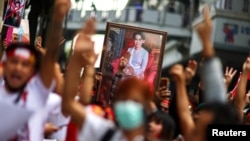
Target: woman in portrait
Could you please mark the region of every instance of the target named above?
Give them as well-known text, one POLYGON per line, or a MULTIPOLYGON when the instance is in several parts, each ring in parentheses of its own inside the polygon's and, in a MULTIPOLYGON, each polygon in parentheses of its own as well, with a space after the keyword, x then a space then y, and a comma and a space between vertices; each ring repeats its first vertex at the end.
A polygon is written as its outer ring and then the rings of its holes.
POLYGON ((130 47, 127 52, 128 53, 130 54, 129 60, 127 65, 124 71, 125 74, 128 75, 133 75, 143 79, 144 77, 144 72, 147 66, 148 62, 148 51, 145 49, 144 49, 143 45, 145 41, 145 37, 143 33, 139 32, 135 32, 133 35, 134 43, 134 47, 130 47))

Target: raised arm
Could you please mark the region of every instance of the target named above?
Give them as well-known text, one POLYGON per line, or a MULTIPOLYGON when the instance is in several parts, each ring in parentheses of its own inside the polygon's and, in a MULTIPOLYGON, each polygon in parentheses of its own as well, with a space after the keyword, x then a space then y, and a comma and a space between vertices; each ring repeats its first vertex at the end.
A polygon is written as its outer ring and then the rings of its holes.
POLYGON ((80 127, 82 126, 85 120, 85 113, 84 106, 75 100, 75 97, 77 93, 80 80, 80 74, 82 67, 85 67, 84 77, 82 81, 83 85, 81 86, 84 88, 81 94, 82 94, 81 98, 86 98, 90 97, 94 81, 94 64, 97 57, 97 56, 94 52, 94 44, 91 40, 90 36, 94 33, 95 29, 94 25, 95 23, 92 19, 88 20, 82 33, 78 38, 76 41, 75 46, 74 52, 69 61, 70 66, 66 72, 65 83, 65 85, 62 97, 63 97, 62 108, 63 113, 66 113, 71 115, 71 117, 76 124, 80 127))
POLYGON ((204 59, 204 61, 201 70, 201 75, 202 81, 204 85, 204 97, 206 102, 217 101, 226 102, 226 87, 224 81, 223 83, 223 79, 222 66, 220 60, 215 57, 215 52, 212 41, 211 42, 212 30, 212 22, 210 16, 208 7, 207 6, 204 10, 204 15, 205 21, 201 23, 199 23, 196 27, 196 29, 201 40, 203 46, 203 50, 202 52, 204 59))
MULTIPOLYGON (((61 74, 60 64, 59 64, 56 62, 55 61, 54 68, 55 66, 54 71, 54 76, 56 81, 55 92, 58 94, 62 94, 63 89, 64 85, 64 80, 62 72, 61 74)), ((35 46, 38 51, 39 51, 42 56, 45 56, 46 54, 46 49, 42 47, 42 37, 40 36, 39 35, 36 39, 35 46)), ((61 46, 64 42, 66 40, 62 37, 61 37, 59 45, 61 46)))
POLYGON ((54 6, 51 22, 49 24, 47 36, 47 42, 45 43, 46 53, 42 58, 41 63, 40 72, 41 79, 45 86, 48 88, 51 86, 52 79, 54 78, 54 73, 47 73, 50 72, 54 72, 55 68, 55 63, 57 60, 60 48, 59 42, 60 44, 60 39, 62 32, 62 27, 65 15, 66 15, 71 5, 70 0, 56 0, 54 6))
POLYGON ((238 111, 241 118, 242 120, 243 118, 243 110, 245 106, 246 102, 245 100, 246 96, 246 90, 248 78, 248 74, 250 73, 250 57, 248 57, 243 64, 242 69, 241 77, 236 91, 236 95, 234 101, 234 103, 238 111))
POLYGON ((191 113, 189 109, 189 102, 186 87, 186 80, 183 67, 180 65, 174 65, 170 70, 170 72, 169 72, 176 84, 176 104, 178 113, 180 118, 180 122, 182 133, 185 139, 185 140, 189 140, 191 137, 195 129, 195 125, 193 120, 191 116, 191 113))
POLYGON ((56 93, 61 95, 63 91, 64 83, 63 73, 61 73, 60 65, 57 63, 55 63, 55 78, 56 82, 55 91, 56 93))

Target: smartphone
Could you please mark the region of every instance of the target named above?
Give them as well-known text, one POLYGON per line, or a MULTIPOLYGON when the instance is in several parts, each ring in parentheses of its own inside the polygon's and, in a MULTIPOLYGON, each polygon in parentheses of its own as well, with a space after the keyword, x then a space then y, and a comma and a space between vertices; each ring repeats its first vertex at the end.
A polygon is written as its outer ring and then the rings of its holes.
POLYGON ((164 77, 162 78, 160 78, 160 88, 165 87, 167 88, 165 89, 169 89, 170 87, 170 83, 168 78, 164 77))

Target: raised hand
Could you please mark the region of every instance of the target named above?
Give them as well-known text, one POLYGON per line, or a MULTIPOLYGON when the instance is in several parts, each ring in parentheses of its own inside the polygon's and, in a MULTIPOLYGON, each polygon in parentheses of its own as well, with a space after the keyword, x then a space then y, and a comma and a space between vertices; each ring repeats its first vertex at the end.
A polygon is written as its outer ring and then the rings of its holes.
POLYGON ((247 58, 244 63, 243 66, 242 71, 243 69, 243 73, 250 73, 250 57, 247 57, 247 58))
POLYGON ((69 10, 71 6, 71 1, 69 0, 56 0, 55 2, 55 6, 53 14, 53 17, 54 21, 60 22, 63 21, 65 16, 69 10))
POLYGON ((102 80, 102 72, 97 72, 95 75, 95 79, 97 82, 101 82, 102 80))
POLYGON ((203 11, 204 21, 198 24, 195 28, 199 36, 203 47, 203 51, 202 52, 203 56, 205 59, 214 57, 215 56, 215 52, 211 38, 212 35, 213 25, 212 21, 210 17, 209 8, 206 6, 203 11))
POLYGON ((59 45, 61 45, 65 42, 65 38, 62 36, 61 36, 59 45))
POLYGON ((83 66, 93 66, 98 56, 95 52, 94 49, 94 43, 91 39, 91 37, 95 32, 95 20, 91 18, 86 23, 83 29, 80 30, 79 35, 76 41, 74 49, 74 54, 76 54, 80 55, 81 59, 80 57, 83 66))
POLYGON ((206 40, 210 40, 212 32, 213 25, 211 24, 213 24, 212 21, 210 17, 209 7, 207 6, 206 6, 203 11, 204 22, 203 20, 203 22, 198 24, 195 28, 201 39, 201 40, 205 41, 206 40))
POLYGON ((231 67, 232 68, 226 67, 226 70, 224 76, 224 80, 226 84, 227 88, 228 87, 236 73, 237 73, 237 69, 236 71, 235 69, 231 67))
POLYGON ((42 47, 42 37, 40 36, 39 35, 36 39, 35 46, 38 48, 42 47))
POLYGON ((250 104, 250 90, 248 90, 248 93, 246 95, 246 104, 250 104))
POLYGON ((181 82, 185 81, 185 76, 183 66, 179 64, 174 65, 170 70, 169 73, 172 77, 175 82, 180 82, 181 80, 181 82))
POLYGON ((160 100, 169 99, 171 96, 171 91, 167 89, 165 88, 167 87, 160 87, 156 92, 156 97, 160 100))
POLYGON ((45 55, 46 51, 46 49, 42 47, 42 38, 43 37, 39 36, 36 38, 35 47, 42 55, 45 55))
POLYGON ((190 82, 195 75, 196 74, 197 66, 197 62, 194 60, 189 60, 187 67, 186 66, 185 71, 186 81, 189 82, 190 82))

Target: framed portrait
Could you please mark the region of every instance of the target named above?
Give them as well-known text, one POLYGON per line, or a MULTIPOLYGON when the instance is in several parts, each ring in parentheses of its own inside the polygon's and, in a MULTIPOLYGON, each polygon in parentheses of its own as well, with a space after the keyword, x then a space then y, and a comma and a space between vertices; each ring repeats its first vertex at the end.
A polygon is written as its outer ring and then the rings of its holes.
POLYGON ((117 84, 128 77, 135 76, 147 82, 153 91, 158 85, 162 67, 162 63, 163 57, 166 41, 167 36, 167 32, 166 32, 128 25, 113 23, 108 21, 105 35, 104 42, 105 50, 102 52, 100 69, 102 73, 102 82, 99 84, 97 92, 96 101, 100 102, 105 105, 111 105, 114 97, 117 84))
POLYGON ((10 26, 18 28, 19 27, 21 23, 21 18, 22 20, 25 11, 26 1, 27 0, 8 0, 7 6, 4 18, 4 25, 6 26, 10 26))

